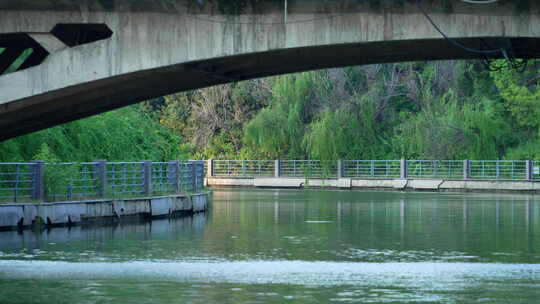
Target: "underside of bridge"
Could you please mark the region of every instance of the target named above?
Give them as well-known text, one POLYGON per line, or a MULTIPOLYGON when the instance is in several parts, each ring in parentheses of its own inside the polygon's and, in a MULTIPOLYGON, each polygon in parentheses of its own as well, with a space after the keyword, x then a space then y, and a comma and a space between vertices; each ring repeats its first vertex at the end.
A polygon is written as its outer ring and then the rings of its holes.
MULTIPOLYGON (((4 58, 5 72, 8 54, 13 62, 16 54, 8 50, 31 48, 33 52, 9 74, 0 76, 0 140, 6 139, 167 94, 225 83, 267 76, 326 68, 404 61, 511 58, 540 58, 540 19, 537 14, 523 14, 499 3, 495 8, 481 10, 473 5, 470 12, 461 1, 449 12, 424 2, 431 17, 452 38, 444 38, 410 0, 387 8, 357 7, 344 14, 326 6, 307 12, 306 6, 298 5, 283 12, 283 5, 272 6, 254 15, 228 16, 217 12, 207 13, 204 5, 196 15, 191 15, 193 0, 176 0, 175 12, 156 12, 156 7, 136 10, 84 11, 68 8, 53 11, 48 19, 38 17, 38 10, 21 10, 20 5, 2 6, 0 1, 0 52, 0 69, 4 58), (3 16, 12 16, 15 11, 20 18, 9 24, 3 16)), ((312 6, 314 1, 306 1, 312 6)))

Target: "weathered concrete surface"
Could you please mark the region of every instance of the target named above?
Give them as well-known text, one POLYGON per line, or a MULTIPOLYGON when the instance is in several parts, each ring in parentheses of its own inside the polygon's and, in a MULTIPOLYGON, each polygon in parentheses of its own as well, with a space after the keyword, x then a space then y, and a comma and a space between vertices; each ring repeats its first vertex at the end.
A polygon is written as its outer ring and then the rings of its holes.
MULTIPOLYGON (((42 65, 0 77, 0 140, 8 138, 166 94, 228 82, 266 76, 315 69, 384 62, 478 58, 482 56, 450 45, 427 21, 412 1, 386 1, 374 6, 373 1, 291 1, 285 13, 281 1, 265 1, 253 9, 248 8, 236 15, 222 14, 220 7, 228 2, 180 0, 130 1, 106 1, 112 5, 102 6, 103 1, 40 1, 0 0, 0 33, 32 33, 51 53, 42 65), (47 36, 58 23, 105 23, 114 33, 112 38, 70 48, 47 36)), ((531 0, 516 1, 504 1, 491 5, 472 5, 457 0, 447 1, 450 5, 441 6, 437 1, 424 0, 422 5, 447 35, 470 47, 481 48, 487 44, 494 48, 507 48, 520 57, 540 57, 540 2, 531 0)))
POLYGON ((0 212, 0 225, 4 226, 5 227, 16 227, 19 223, 20 220, 25 218, 24 213, 24 207, 22 206, 14 205, 10 205, 2 208, 2 212, 0 212))
POLYGON ((394 188, 395 184, 394 180, 377 180, 357 179, 352 179, 351 182, 351 187, 356 188, 394 188))
MULTIPOLYGON (((514 191, 540 191, 540 182, 515 181, 464 181, 464 188, 471 190, 491 190, 514 191)), ((448 183, 443 183, 440 188, 448 189, 449 187, 448 183)))
MULTIPOLYGON (((300 186, 315 187, 323 187, 321 188, 327 187, 338 188, 338 180, 336 179, 302 179, 300 186)), ((280 179, 273 179, 273 184, 277 184, 281 183, 280 179)))
POLYGON ((207 179, 208 186, 243 186, 266 187, 280 188, 319 187, 323 188, 325 187, 347 189, 369 189, 422 190, 461 191, 492 191, 525 192, 540 192, 540 181, 479 180, 449 180, 409 179, 358 179, 354 178, 332 179, 323 179, 285 178, 252 178, 250 183, 246 181, 250 179, 222 178, 227 182, 221 182, 219 178, 216 177, 207 179))
POLYGON ((461 189, 466 189, 466 181, 450 180, 446 181, 443 181, 439 187, 440 190, 444 190, 461 189))
POLYGON ((47 223, 54 224, 58 224, 77 223, 81 222, 81 215, 83 218, 86 214, 87 209, 85 203, 58 203, 54 204, 42 204, 28 205, 24 208, 35 208, 36 210, 34 218, 28 218, 31 219, 35 219, 35 217, 40 217, 47 223))
POLYGON ((172 199, 168 197, 163 198, 152 199, 151 202, 151 215, 154 216, 159 216, 168 215, 171 213, 172 203, 172 199))
POLYGON ((398 189, 403 189, 407 188, 408 184, 409 181, 406 179, 396 179, 392 181, 393 188, 398 189))
POLYGON ((209 208, 209 193, 199 193, 201 194, 178 195, 150 198, 141 198, 118 200, 106 200, 71 202, 66 202, 35 204, 0 204, 0 229, 29 226, 38 218, 47 225, 54 225, 75 224, 90 220, 108 218, 120 218, 128 216, 145 215, 158 217, 171 215, 178 212, 202 212, 209 208))
POLYGON ((338 179, 337 187, 339 188, 343 188, 348 189, 346 188, 351 188, 351 179, 349 178, 342 178, 338 179))
POLYGON ((227 178, 211 177, 207 177, 206 180, 206 185, 219 186, 254 186, 254 181, 256 181, 252 178, 227 178))
POLYGON ((112 214, 118 217, 133 215, 138 214, 151 214, 151 205, 150 207, 151 202, 148 200, 138 200, 134 199, 132 200, 116 200, 112 201, 112 214))
POLYGON ((258 187, 265 187, 286 188, 298 188, 306 185, 306 179, 302 178, 254 178, 253 186, 258 187))
POLYGON ((200 195, 192 195, 190 198, 191 203, 192 201, 192 210, 195 212, 201 212, 207 209, 208 199, 209 198, 205 195, 198 194, 200 195))
POLYGON ((438 190, 440 186, 443 182, 443 180, 411 180, 407 185, 409 188, 421 190, 438 190))

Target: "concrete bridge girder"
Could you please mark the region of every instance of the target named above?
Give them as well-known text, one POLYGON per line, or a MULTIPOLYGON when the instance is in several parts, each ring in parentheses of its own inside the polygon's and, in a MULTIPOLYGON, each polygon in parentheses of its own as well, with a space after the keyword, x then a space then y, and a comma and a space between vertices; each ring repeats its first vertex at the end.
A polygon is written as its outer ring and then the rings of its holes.
MULTIPOLYGON (((19 72, 0 76, 0 140, 8 138, 166 94, 228 82, 284 73, 332 67, 386 62, 478 58, 482 56, 449 45, 412 3, 398 9, 378 10, 358 10, 346 13, 316 12, 298 9, 287 12, 287 24, 283 24, 283 11, 274 6, 262 13, 233 16, 204 12, 193 14, 186 9, 187 3, 175 12, 145 11, 65 11, 0 10, 0 33, 29 33, 51 53, 42 64, 19 72), (105 24, 114 32, 111 38, 69 48, 49 33, 56 25, 71 23, 105 24)), ((482 10, 476 8, 469 11, 463 9, 457 13, 445 13, 436 8, 428 11, 436 23, 450 36, 471 47, 481 48, 486 46, 510 48, 520 57, 540 57, 540 15, 531 12, 518 14, 503 7, 482 10)), ((180 4, 190 0, 177 0, 180 4)))

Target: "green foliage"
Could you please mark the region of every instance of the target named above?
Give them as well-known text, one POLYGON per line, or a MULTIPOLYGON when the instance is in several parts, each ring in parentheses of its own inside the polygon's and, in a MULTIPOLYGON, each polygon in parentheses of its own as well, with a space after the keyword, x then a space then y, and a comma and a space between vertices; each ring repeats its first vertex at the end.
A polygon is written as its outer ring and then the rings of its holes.
POLYGON ((59 160, 55 154, 51 151, 47 143, 45 142, 41 144, 41 145, 33 158, 33 160, 40 160, 48 163, 52 163, 59 162, 59 160))
POLYGON ((366 102, 360 106, 354 107, 347 107, 333 111, 328 109, 323 112, 322 117, 311 124, 311 130, 304 139, 309 155, 311 159, 331 160, 344 159, 369 159, 383 155, 384 144, 378 135, 382 128, 374 121, 374 105, 368 102, 366 102))
POLYGON ((90 161, 101 159, 112 161, 159 160, 188 159, 187 153, 181 149, 180 137, 159 124, 136 106, 132 106, 85 119, 73 122, 10 140, 0 143, 0 161, 18 161, 41 160, 49 162, 68 161, 90 161))
POLYGON ((252 121, 248 123, 245 129, 244 142, 246 149, 252 150, 252 155, 257 158, 266 158, 271 159, 284 158, 303 158, 307 155, 302 144, 302 139, 306 130, 305 125, 310 122, 313 116, 312 108, 308 106, 313 85, 313 79, 309 73, 302 73, 295 75, 287 75, 278 78, 274 85, 272 93, 272 100, 269 107, 261 111, 252 121))
POLYGON ((506 154, 505 158, 509 160, 533 160, 540 161, 540 140, 537 139, 532 141, 524 143, 516 147, 509 149, 506 154))
POLYGON ((520 126, 537 130, 540 125, 540 90, 538 86, 529 87, 519 83, 519 77, 514 70, 508 69, 504 69, 496 72, 492 72, 492 76, 499 90, 501 97, 505 100, 507 108, 517 123, 520 126))
POLYGON ((421 158, 430 159, 501 159, 508 150, 517 153, 515 149, 522 141, 536 141, 536 132, 530 132, 531 128, 537 130, 540 123, 538 89, 516 84, 521 80, 536 76, 534 68, 519 75, 508 70, 497 74, 487 72, 476 62, 436 62, 430 63, 397 64, 306 73, 293 76, 280 77, 274 84, 273 96, 269 107, 261 111, 245 128, 243 155, 249 155, 253 158, 297 158, 306 155, 312 159, 332 160, 339 159, 421 158))
POLYGON ((393 139, 396 156, 413 159, 498 159, 500 155, 500 148, 505 146, 511 136, 510 127, 497 114, 490 105, 489 101, 475 104, 471 103, 461 105, 457 95, 451 91, 439 99, 429 108, 420 112, 416 115, 407 117, 406 121, 397 128, 393 139))
POLYGON ((268 98, 271 94, 269 80, 256 80, 217 86, 190 92, 174 94, 152 102, 146 105, 157 117, 160 123, 175 134, 187 139, 183 146, 191 150, 192 158, 205 159, 216 157, 220 158, 235 159, 239 157, 238 152, 242 146, 243 127, 268 103, 268 98))

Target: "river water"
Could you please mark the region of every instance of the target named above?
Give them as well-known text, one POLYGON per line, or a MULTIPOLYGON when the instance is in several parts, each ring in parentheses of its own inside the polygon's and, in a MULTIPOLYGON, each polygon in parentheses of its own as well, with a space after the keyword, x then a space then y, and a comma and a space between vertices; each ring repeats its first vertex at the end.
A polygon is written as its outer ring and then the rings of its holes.
POLYGON ((336 303, 540 303, 540 201, 537 197, 505 194, 463 194, 290 190, 226 189, 214 191, 211 212, 188 218, 95 227, 56 228, 38 233, 0 232, 0 303, 336 303))

